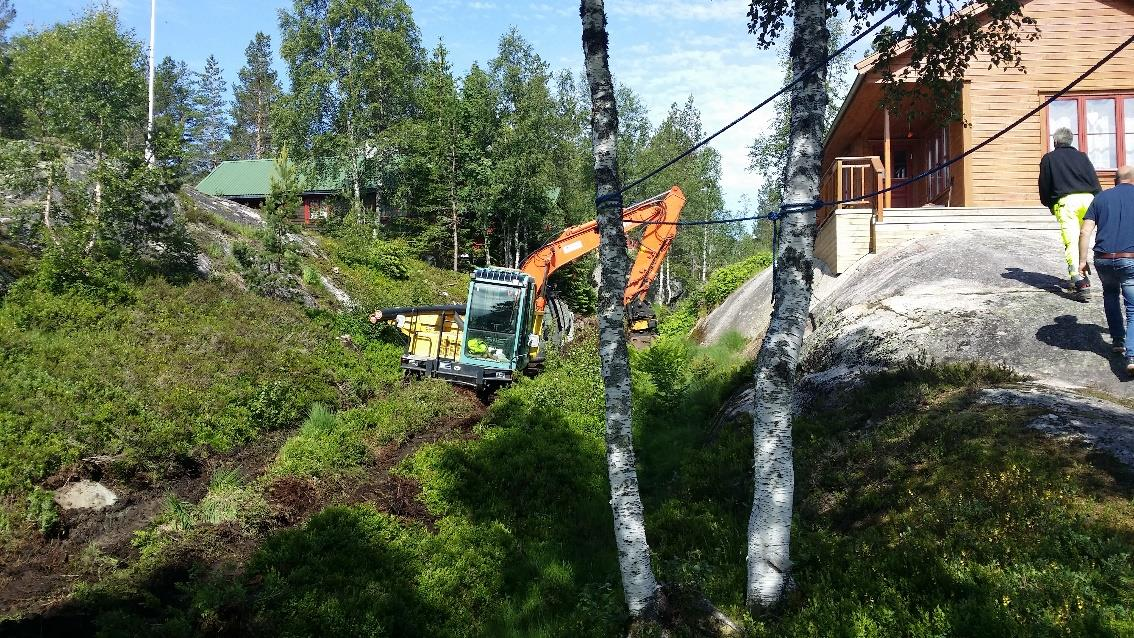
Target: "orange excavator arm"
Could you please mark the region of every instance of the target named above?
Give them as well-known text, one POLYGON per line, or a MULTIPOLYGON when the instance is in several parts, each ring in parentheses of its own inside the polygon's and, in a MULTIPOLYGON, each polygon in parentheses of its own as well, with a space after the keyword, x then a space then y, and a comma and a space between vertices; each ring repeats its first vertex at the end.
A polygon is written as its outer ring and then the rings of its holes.
MULTIPOLYGON (((675 186, 666 192, 623 209, 623 229, 628 231, 651 221, 646 229, 630 274, 624 297, 625 304, 644 298, 659 270, 678 227, 673 223, 678 220, 686 199, 680 187, 675 186)), ((596 219, 566 229, 560 235, 529 255, 519 269, 532 276, 536 283, 536 312, 542 312, 546 305, 546 283, 549 276, 556 270, 598 248, 599 240, 596 219)))

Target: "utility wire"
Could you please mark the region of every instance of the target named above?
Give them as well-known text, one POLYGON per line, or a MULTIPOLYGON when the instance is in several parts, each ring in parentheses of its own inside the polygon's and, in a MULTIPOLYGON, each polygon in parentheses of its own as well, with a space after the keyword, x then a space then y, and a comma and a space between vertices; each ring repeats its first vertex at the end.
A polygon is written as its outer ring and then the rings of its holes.
POLYGON ((600 197, 596 199, 596 206, 613 199, 620 199, 623 194, 636 187, 688 156, 788 91, 800 82, 816 72, 844 53, 871 32, 898 14, 909 5, 911 0, 907 0, 881 19, 859 34, 823 60, 799 74, 773 94, 720 129, 696 143, 683 152, 617 191, 600 197))
POLYGON ((983 148, 1014 129, 1067 93, 1129 46, 1134 43, 1134 34, 1060 90, 1052 95, 1038 106, 980 143, 957 156, 931 169, 925 171, 900 184, 876 190, 858 197, 848 198, 828 202, 820 200, 801 204, 785 204, 776 210, 755 215, 724 219, 679 221, 674 222, 654 221, 644 221, 643 225, 661 225, 694 226, 726 224, 765 219, 776 221, 782 218, 786 213, 802 212, 859 201, 897 190, 908 186, 946 169, 983 148))

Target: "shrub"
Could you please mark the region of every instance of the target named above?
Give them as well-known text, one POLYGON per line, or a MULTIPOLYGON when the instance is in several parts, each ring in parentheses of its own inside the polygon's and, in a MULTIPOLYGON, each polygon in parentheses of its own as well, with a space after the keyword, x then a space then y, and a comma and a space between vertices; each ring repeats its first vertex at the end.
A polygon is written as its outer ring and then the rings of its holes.
POLYGON ((311 408, 307 419, 297 434, 286 441, 268 472, 272 475, 287 475, 321 477, 339 475, 358 470, 367 458, 367 449, 363 442, 359 431, 345 424, 332 412, 321 404, 315 404, 311 408))
POLYGON ((263 496, 256 488, 245 485, 239 471, 235 469, 217 470, 211 478, 208 491, 197 507, 197 519, 201 522, 213 525, 229 522, 239 523, 247 532, 258 527, 270 517, 270 508, 263 496))
POLYGON ((36 488, 29 493, 27 497, 26 520, 35 526, 38 531, 45 536, 53 535, 57 530, 60 522, 58 507, 54 500, 52 492, 36 488))
POLYGON ((341 237, 335 249, 335 256, 349 264, 364 266, 388 277, 396 279, 405 279, 409 273, 405 262, 410 258, 411 250, 405 242, 399 241, 368 240, 358 233, 353 232, 341 237))

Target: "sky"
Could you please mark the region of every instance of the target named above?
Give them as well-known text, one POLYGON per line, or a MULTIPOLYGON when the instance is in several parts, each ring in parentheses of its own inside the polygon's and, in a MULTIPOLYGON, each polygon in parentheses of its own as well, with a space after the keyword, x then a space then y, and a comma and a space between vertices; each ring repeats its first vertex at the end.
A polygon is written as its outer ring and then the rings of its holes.
MULTIPOLYGON (((642 98, 655 125, 663 119, 672 103, 683 103, 691 95, 701 114, 704 131, 711 132, 734 119, 780 87, 783 73, 777 64, 775 52, 757 49, 755 37, 747 34, 747 0, 607 0, 611 68, 616 82, 628 85, 642 98)), ((424 46, 430 50, 441 38, 450 50, 454 71, 462 75, 474 61, 486 62, 494 57, 499 37, 514 25, 553 70, 583 71, 577 0, 409 0, 424 46)), ((216 55, 231 83, 244 62, 244 49, 258 30, 270 34, 275 48, 279 48, 277 9, 291 6, 291 0, 158 0, 156 57, 173 56, 199 71, 210 54, 216 55)), ((722 155, 722 184, 728 209, 738 212, 744 195, 754 200, 760 177, 747 171, 747 149, 772 118, 769 106, 711 143, 722 155)), ((86 0, 14 0, 17 15, 12 34, 70 19, 92 3, 86 0)), ((125 26, 134 30, 140 39, 148 40, 150 0, 110 0, 125 26)))

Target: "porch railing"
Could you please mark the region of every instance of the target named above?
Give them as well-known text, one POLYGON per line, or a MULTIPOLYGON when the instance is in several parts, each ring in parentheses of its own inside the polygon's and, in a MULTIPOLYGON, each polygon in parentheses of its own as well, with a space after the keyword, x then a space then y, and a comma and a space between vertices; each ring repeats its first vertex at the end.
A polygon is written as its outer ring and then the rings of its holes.
POLYGON ((865 196, 882 188, 885 181, 885 170, 880 158, 876 156, 865 156, 861 157, 837 157, 824 174, 820 187, 820 197, 825 202, 848 200, 838 206, 826 206, 817 212, 817 223, 820 228, 839 208, 872 209, 878 222, 883 220, 883 196, 877 195, 867 198, 865 196))

